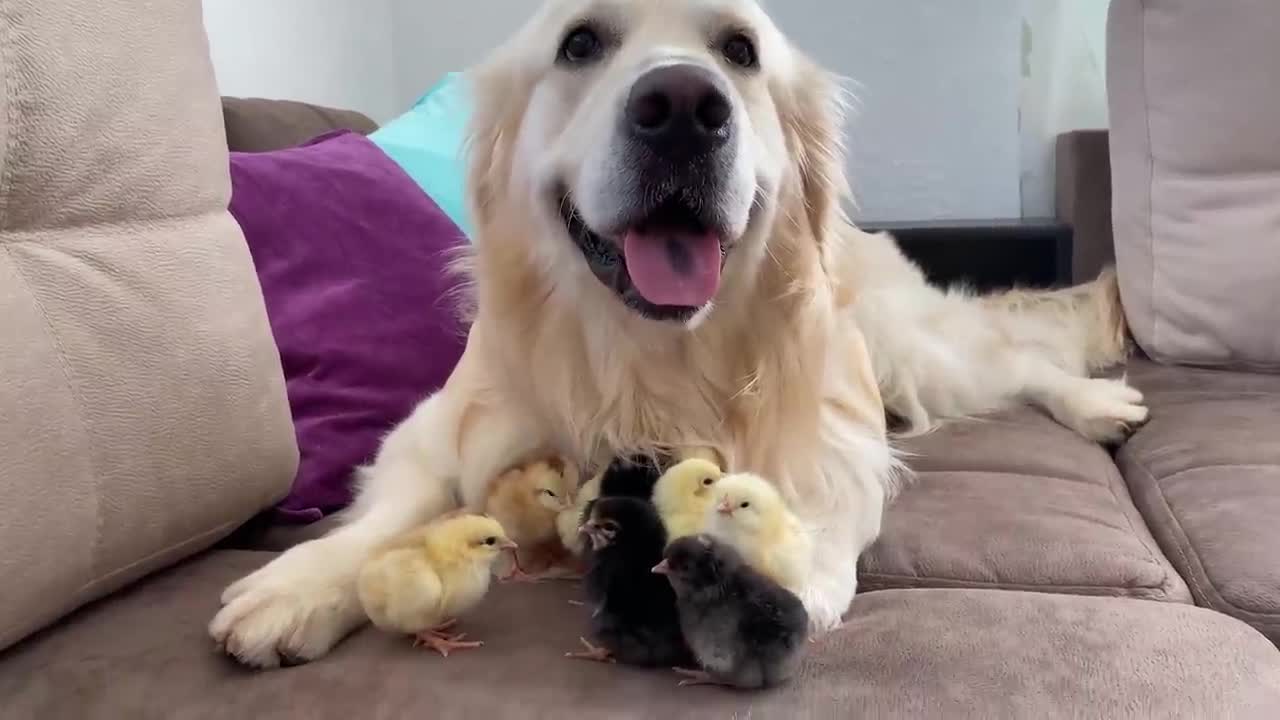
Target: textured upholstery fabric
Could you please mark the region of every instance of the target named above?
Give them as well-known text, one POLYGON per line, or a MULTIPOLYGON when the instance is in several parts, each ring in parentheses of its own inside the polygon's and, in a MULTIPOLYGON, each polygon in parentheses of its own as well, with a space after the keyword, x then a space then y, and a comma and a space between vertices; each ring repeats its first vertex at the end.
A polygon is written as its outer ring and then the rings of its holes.
POLYGON ((85 602, 211 544, 288 490, 297 455, 278 361, 248 251, 226 208, 229 192, 224 135, 197 0, 139 4, 90 0, 3 0, 0 11, 0 376, 0 649, 85 602))
POLYGON ((1168 558, 1186 579, 1197 603, 1246 620, 1280 645, 1280 431, 1280 376, 1168 367, 1141 361, 1132 364, 1130 379, 1147 393, 1153 417, 1121 450, 1118 460, 1138 505, 1168 558))
POLYGON ((249 673, 213 651, 203 630, 222 586, 272 557, 265 553, 219 551, 164 573, 80 613, 1 657, 0 700, 6 719, 51 718, 335 718, 617 718, 1025 718, 1203 718, 1271 719, 1280 703, 1280 653, 1253 629, 1228 617, 1188 605, 1032 593, 961 590, 884 591, 858 596, 843 628, 812 645, 795 682, 770 693, 740 693, 711 688, 677 688, 674 674, 564 659, 587 624, 587 609, 567 604, 579 592, 569 583, 495 587, 480 609, 462 619, 460 629, 487 642, 484 648, 441 658, 402 639, 365 628, 313 664, 265 673, 249 673))
POLYGON ((1190 602, 1189 590, 1159 550, 1132 503, 1119 472, 1105 451, 1030 408, 984 418, 953 423, 903 445, 907 461, 918 474, 886 512, 881 537, 862 559, 862 588, 943 587, 1005 588, 1190 602))
POLYGON ((1280 92, 1276 91, 1274 70, 1280 66, 1280 4, 1274 0, 1115 0, 1110 6, 1108 74, 1116 256, 1123 302, 1135 339, 1152 358, 1165 362, 1280 371, 1280 92))
POLYGON ((345 129, 367 135, 379 128, 374 121, 358 112, 325 107, 295 101, 246 98, 224 97, 221 102, 228 147, 233 152, 262 152, 293 147, 321 134, 334 130, 345 129))

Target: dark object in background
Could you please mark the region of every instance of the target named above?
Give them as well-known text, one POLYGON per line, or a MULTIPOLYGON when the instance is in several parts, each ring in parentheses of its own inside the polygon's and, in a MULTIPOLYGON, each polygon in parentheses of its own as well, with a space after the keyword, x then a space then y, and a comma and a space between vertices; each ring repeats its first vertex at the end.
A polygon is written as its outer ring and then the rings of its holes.
POLYGON ((1054 220, 997 220, 868 223, 859 227, 869 232, 888 231, 894 236, 905 255, 921 266, 929 282, 940 287, 963 284, 979 292, 987 292, 1015 287, 1046 288, 1068 286, 1072 281, 1072 228, 1054 220))
POLYGON ((667 667, 688 663, 691 659, 680 630, 675 593, 666 579, 650 572, 662 559, 668 535, 653 505, 647 500, 628 497, 600 497, 590 505, 588 518, 583 526, 589 540, 586 555, 588 569, 585 579, 585 589, 593 607, 590 635, 601 647, 588 646, 587 652, 570 655, 586 659, 617 662, 647 667, 667 667))
POLYGON ((749 566, 736 549, 705 534, 676 539, 665 551, 665 560, 652 570, 667 576, 676 593, 681 628, 690 649, 703 672, 683 672, 692 679, 681 684, 719 684, 748 689, 771 687, 789 680, 798 668, 808 635, 809 618, 799 598, 749 566))

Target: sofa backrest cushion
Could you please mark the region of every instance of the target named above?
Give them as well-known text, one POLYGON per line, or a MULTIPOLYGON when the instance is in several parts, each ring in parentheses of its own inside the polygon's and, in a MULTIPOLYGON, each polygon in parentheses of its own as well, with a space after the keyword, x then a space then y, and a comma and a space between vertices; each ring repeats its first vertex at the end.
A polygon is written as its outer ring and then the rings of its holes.
POLYGON ((288 100, 254 98, 222 97, 222 110, 228 148, 233 152, 265 152, 297 146, 323 133, 344 128, 367 136, 379 127, 373 120, 359 112, 288 100))
POLYGON ((1131 329, 1139 345, 1156 360, 1175 363, 1280 370, 1280 99, 1276 76, 1280 69, 1280 3, 1275 0, 1114 0, 1110 6, 1108 67, 1115 245, 1122 296, 1131 329))
POLYGON ((0 649, 74 608, 213 543, 288 491, 297 456, 281 370, 248 249, 227 209, 230 187, 221 113, 197 0, 137 3, 90 0, 4 0, 0 20, 0 370, 0 649))

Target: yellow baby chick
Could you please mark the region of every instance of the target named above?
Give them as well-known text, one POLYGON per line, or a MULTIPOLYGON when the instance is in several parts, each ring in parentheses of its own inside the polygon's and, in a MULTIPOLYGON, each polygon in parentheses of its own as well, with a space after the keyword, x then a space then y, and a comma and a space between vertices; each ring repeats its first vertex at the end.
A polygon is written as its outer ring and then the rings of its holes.
POLYGON ((713 506, 707 517, 707 531, 735 547, 753 567, 787 589, 797 592, 804 586, 810 571, 813 547, 812 538, 802 523, 790 510, 781 495, 772 483, 758 476, 746 473, 725 475, 715 486, 713 506))
POLYGON ((721 468, 711 461, 694 456, 671 467, 658 479, 653 491, 653 502, 666 527, 669 540, 700 533, 705 527, 708 510, 713 502, 713 490, 722 476, 721 468))
MULTIPOLYGON (((578 472, 557 458, 532 462, 509 470, 493 481, 486 499, 485 513, 498 521, 507 531, 509 537, 527 551, 530 557, 538 554, 553 555, 558 549, 559 530, 557 520, 560 514, 572 507, 578 472)), ((522 569, 520 559, 513 554, 512 563, 514 568, 503 578, 509 580, 536 580, 537 576, 528 574, 522 569)))
POLYGON ((599 497, 601 484, 605 471, 604 467, 589 480, 576 490, 573 503, 556 517, 556 527, 562 545, 576 557, 582 557, 585 551, 585 537, 580 532, 579 528, 586 518, 586 507, 594 500, 599 497))
POLYGON ((517 548, 497 521, 487 516, 463 514, 436 521, 396 539, 367 561, 362 568, 357 579, 358 596, 366 613, 375 626, 386 631, 415 635, 416 644, 426 645, 447 657, 451 650, 479 647, 481 642, 463 642, 464 635, 447 633, 459 616, 477 605, 489 589, 492 564, 502 551, 517 548))

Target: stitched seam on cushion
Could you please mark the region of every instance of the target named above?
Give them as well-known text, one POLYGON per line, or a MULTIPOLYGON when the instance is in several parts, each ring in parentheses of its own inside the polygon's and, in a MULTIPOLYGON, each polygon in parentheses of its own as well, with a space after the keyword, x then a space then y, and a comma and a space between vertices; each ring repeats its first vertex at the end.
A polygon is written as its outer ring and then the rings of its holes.
POLYGON ((40 315, 48 337, 57 357, 58 366, 76 407, 76 417, 84 437, 87 451, 86 461, 94 482, 95 502, 94 506, 95 520, 95 529, 89 564, 90 575, 96 573, 102 535, 103 519, 103 497, 100 474, 95 466, 95 455, 90 424, 84 410, 86 404, 78 384, 73 381, 66 353, 43 302, 34 290, 20 264, 14 257, 11 248, 0 244, 15 273, 40 315))
MULTIPOLYGON (((198 546, 205 544, 212 537, 220 537, 244 523, 240 519, 223 523, 214 528, 186 540, 166 547, 149 554, 145 557, 113 570, 106 574, 82 585, 76 592, 82 592, 94 586, 109 582, 119 575, 133 571, 136 567, 150 563, 158 557, 171 553, 180 552, 193 545, 198 546)), ((212 545, 215 540, 204 546, 212 545)))
POLYGON ((933 575, 917 576, 892 574, 860 573, 859 579, 862 586, 883 587, 881 588, 924 587, 966 588, 1044 592, 1053 592, 1076 593, 1103 590, 1112 590, 1149 597, 1155 594, 1167 596, 1160 586, 1127 586, 1112 584, 1079 585, 1012 583, 941 577, 933 575))
POLYGON ((18 134, 15 130, 17 123, 17 109, 18 82, 11 35, 9 31, 14 25, 14 18, 4 8, 13 9, 8 5, 0 6, 0 70, 4 76, 3 98, 5 117, 5 136, 0 140, 3 144, 3 156, 0 156, 0 229, 4 229, 12 185, 12 172, 10 159, 15 156, 18 134))
MULTIPOLYGON (((1167 573, 1173 568, 1168 568, 1158 560, 1164 557, 1155 541, 1150 529, 1144 521, 1144 526, 1148 536, 1152 536, 1152 542, 1156 543, 1155 547, 1149 546, 1137 531, 1130 513, 1123 510, 1123 505, 1119 499, 1116 489, 1116 480, 1120 484, 1125 484, 1124 479, 1118 468, 1115 468, 1108 483, 1108 487, 1117 508, 1124 517, 1134 538, 1144 549, 1148 554, 1148 562, 1165 575, 1164 581, 1158 586, 1165 592, 1169 592, 1170 579, 1167 573)), ((1140 514, 1136 507, 1136 503, 1126 487, 1126 494, 1135 513, 1140 514)))
POLYGON ((1141 79, 1141 95, 1143 102, 1143 124, 1146 132, 1145 145, 1147 164, 1147 188, 1146 227, 1150 261, 1150 276, 1148 290, 1148 296, 1151 307, 1151 340, 1153 348, 1159 348, 1160 315, 1156 309, 1156 288, 1157 266, 1156 256, 1154 195, 1155 173, 1155 159, 1151 128, 1151 102, 1148 84, 1148 70, 1147 66, 1149 42, 1147 2, 1142 0, 1140 4, 1142 43, 1141 41, 1139 75, 1141 79))
POLYGON ((1168 481, 1190 472, 1209 469, 1241 469, 1245 468, 1268 469, 1280 470, 1280 465, 1272 463, 1220 463, 1216 464, 1200 465, 1179 470, 1162 478, 1161 482, 1168 481))
MULTIPOLYGON (((77 596, 93 586, 110 580, 121 573, 127 572, 139 565, 153 561, 156 557, 171 552, 181 552, 187 548, 194 545, 198 546, 205 542, 212 536, 229 532, 239 525, 240 521, 232 521, 221 525, 198 536, 151 554, 144 558, 117 569, 107 575, 80 586, 75 592, 77 596)), ((0 645, 4 645, 6 640, 14 637, 19 624, 13 623, 0 629, 0 645)), ((77 597, 74 601, 74 605, 66 611, 58 613, 58 617, 63 617, 90 601, 77 597)))
POLYGON ((1134 468, 1144 474, 1149 480, 1161 506, 1170 522, 1170 528, 1178 535, 1173 540, 1174 549, 1188 570, 1184 578, 1192 587, 1193 593, 1197 593, 1203 600, 1221 610, 1225 608, 1238 618, 1266 622, 1277 622, 1274 614, 1263 614, 1242 608, 1227 600, 1220 594, 1204 569, 1204 564, 1177 516, 1173 512, 1163 491, 1155 477, 1145 466, 1135 459, 1133 463, 1134 468), (1202 587, 1197 577, 1196 571, 1203 575, 1208 588, 1202 587))
POLYGON ((920 470, 912 469, 916 475, 935 474, 978 475, 991 475, 1023 477, 1034 480, 1057 480, 1082 484, 1096 485, 1091 478, 1081 477, 1067 477, 1055 475, 1044 475, 1011 470, 961 469, 924 469, 920 470))

